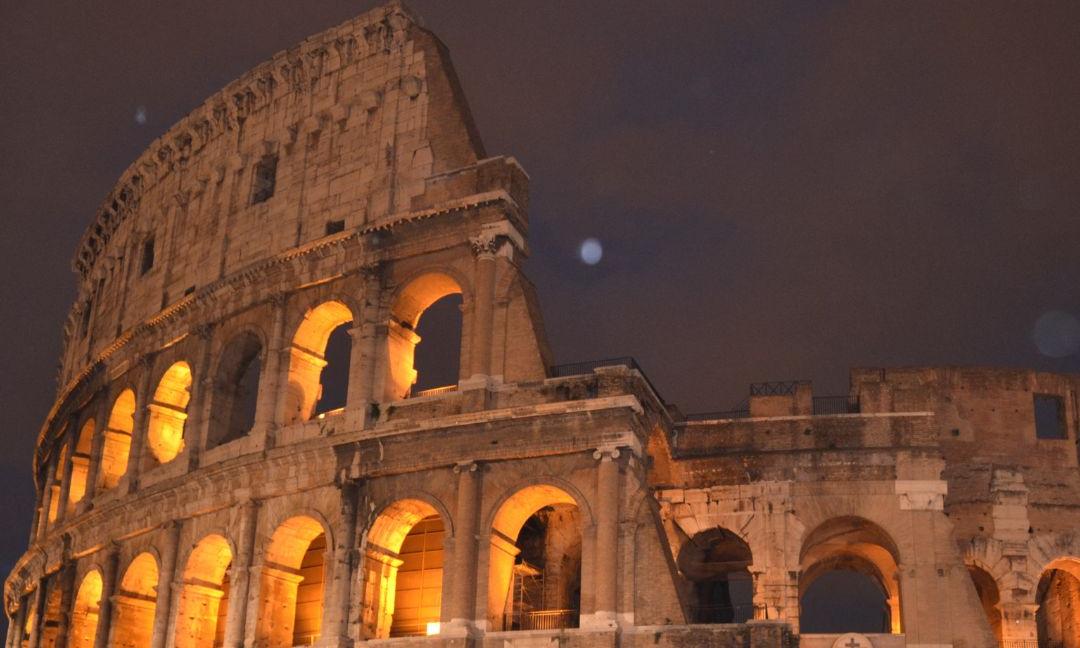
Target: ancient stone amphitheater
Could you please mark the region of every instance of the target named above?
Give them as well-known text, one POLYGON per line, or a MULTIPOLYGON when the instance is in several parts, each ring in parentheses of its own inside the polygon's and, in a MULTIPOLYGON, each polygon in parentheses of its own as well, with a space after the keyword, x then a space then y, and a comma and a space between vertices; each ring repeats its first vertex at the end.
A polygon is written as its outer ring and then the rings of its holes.
POLYGON ((846 396, 813 397, 809 383, 756 383, 739 411, 687 415, 665 401, 630 359, 552 366, 534 289, 521 272, 528 253, 528 177, 514 159, 486 154, 443 44, 400 4, 389 4, 280 52, 213 96, 154 142, 123 174, 82 239, 74 261, 80 288, 66 325, 58 396, 40 431, 33 463, 38 504, 28 548, 5 583, 4 606, 11 623, 5 648, 382 646, 585 647, 637 646, 955 648, 1080 646, 1080 480, 1077 446, 1079 377, 1025 371, 951 368, 856 369, 846 396), (456 385, 417 389, 418 322, 429 306, 460 294, 460 363, 456 385), (845 599, 840 590, 854 581, 864 593, 845 599), (831 623, 809 614, 833 606, 831 623))

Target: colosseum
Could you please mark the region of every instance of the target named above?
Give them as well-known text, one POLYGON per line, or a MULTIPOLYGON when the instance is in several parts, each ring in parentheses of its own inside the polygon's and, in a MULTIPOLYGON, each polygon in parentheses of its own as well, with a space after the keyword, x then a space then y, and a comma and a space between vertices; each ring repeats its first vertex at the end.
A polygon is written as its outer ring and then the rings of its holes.
POLYGON ((1080 648, 1080 376, 977 368, 862 368, 851 370, 848 394, 816 397, 809 382, 756 383, 735 411, 692 414, 664 400, 632 358, 553 365, 534 289, 523 273, 528 253, 528 176, 513 158, 486 154, 444 45, 405 7, 393 1, 275 55, 214 95, 162 135, 123 173, 81 240, 73 263, 79 290, 64 329, 58 395, 40 430, 33 459, 37 504, 29 545, 4 584, 4 608, 10 622, 5 648, 173 648, 329 646, 559 648, 1052 648, 1080 648), (440 388, 417 375, 424 312, 449 298, 458 299, 457 382, 440 388))

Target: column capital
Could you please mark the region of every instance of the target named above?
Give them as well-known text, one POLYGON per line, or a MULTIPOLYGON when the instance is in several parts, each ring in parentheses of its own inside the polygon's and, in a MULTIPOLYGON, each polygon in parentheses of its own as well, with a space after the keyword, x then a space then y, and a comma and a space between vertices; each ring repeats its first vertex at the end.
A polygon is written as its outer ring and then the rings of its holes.
POLYGON ((618 459, 623 454, 619 447, 604 447, 598 448, 593 452, 593 459, 603 462, 612 461, 618 459))
POLYGON ((454 465, 452 470, 454 474, 471 473, 478 472, 480 465, 477 461, 467 461, 459 462, 454 465))

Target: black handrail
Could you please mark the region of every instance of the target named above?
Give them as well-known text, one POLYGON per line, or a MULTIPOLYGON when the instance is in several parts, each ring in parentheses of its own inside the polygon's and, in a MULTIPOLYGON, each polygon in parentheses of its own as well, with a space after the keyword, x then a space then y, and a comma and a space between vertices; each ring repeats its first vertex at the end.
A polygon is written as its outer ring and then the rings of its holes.
POLYGON ((640 373, 650 388, 663 405, 668 404, 633 356, 611 358, 550 366, 549 377, 563 377, 592 374, 595 369, 602 367, 622 366, 640 373))

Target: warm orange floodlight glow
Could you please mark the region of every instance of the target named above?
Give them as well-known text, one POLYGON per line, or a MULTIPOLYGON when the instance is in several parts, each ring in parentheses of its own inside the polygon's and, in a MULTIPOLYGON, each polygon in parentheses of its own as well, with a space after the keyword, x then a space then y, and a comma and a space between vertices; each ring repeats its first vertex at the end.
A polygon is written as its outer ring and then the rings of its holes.
POLYGON ((190 399, 190 389, 192 381, 191 369, 187 363, 182 361, 174 364, 165 372, 158 385, 149 408, 150 413, 147 437, 147 442, 153 456, 161 463, 172 461, 184 448, 184 428, 187 417, 186 407, 190 399))

